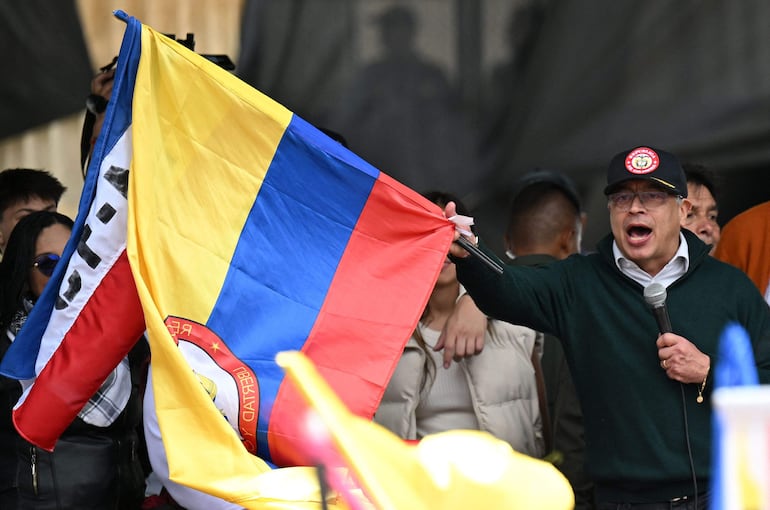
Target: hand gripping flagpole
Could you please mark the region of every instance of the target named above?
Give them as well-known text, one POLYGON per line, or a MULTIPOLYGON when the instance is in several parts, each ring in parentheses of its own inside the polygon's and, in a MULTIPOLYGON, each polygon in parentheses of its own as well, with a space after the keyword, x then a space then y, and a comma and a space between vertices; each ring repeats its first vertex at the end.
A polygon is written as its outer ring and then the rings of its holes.
POLYGON ((474 224, 473 218, 466 216, 457 214, 447 219, 456 224, 456 229, 460 232, 461 236, 455 241, 467 251, 481 260, 487 266, 498 274, 503 274, 504 270, 500 264, 482 251, 473 243, 462 235, 474 235, 468 228, 474 224))

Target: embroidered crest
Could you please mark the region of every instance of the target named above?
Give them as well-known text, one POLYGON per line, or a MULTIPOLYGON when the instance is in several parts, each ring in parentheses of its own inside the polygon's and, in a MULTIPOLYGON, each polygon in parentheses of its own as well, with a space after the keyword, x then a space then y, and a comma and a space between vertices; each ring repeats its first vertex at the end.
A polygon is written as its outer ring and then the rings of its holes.
POLYGON ((656 170, 660 163, 658 154, 652 149, 645 147, 640 147, 630 152, 626 158, 625 162, 625 166, 628 171, 632 173, 641 175, 650 173, 656 170))
POLYGON ((259 383, 256 375, 250 367, 231 352, 222 339, 204 325, 181 317, 170 316, 165 319, 166 326, 199 380, 222 414, 239 433, 241 441, 246 449, 253 454, 257 452, 257 430, 259 407, 259 383))

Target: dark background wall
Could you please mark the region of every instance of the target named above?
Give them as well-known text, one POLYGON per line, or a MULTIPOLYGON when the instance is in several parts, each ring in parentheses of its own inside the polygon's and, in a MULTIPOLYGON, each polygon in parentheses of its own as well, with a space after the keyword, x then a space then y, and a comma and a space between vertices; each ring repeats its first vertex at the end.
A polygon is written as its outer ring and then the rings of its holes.
POLYGON ((12 1, 0 2, 0 48, 2 52, 0 65, 0 140, 81 110, 83 106, 84 97, 88 94, 92 72, 74 0, 51 2, 43 0, 25 0, 24 2, 12 1))
MULTIPOLYGON (((0 37, 6 56, 0 95, 0 137, 3 142, 32 126, 81 110, 91 73, 108 58, 100 57, 89 65, 74 4, 86 25, 86 42, 114 27, 116 38, 89 48, 110 56, 117 53, 121 23, 112 18, 111 9, 121 7, 162 32, 197 32, 197 51, 232 55, 239 76, 315 124, 343 133, 353 150, 385 172, 419 191, 437 187, 455 192, 473 209, 481 233, 498 251, 511 183, 535 165, 564 171, 574 179, 585 200, 589 221, 584 244, 589 250, 608 229, 605 199, 602 194, 605 166, 615 152, 641 143, 670 150, 685 160, 705 164, 717 174, 722 223, 753 204, 770 199, 770 2, 763 0, 583 0, 243 0, 160 2, 136 0, 106 4, 96 1, 29 2, 10 2, 0 9, 0 37), (240 36, 240 51, 210 46, 240 36)), ((24 163, 15 154, 58 154, 57 147, 23 144, 29 150, 5 149, 6 167, 24 163)), ((52 156, 50 170, 78 163, 52 156)), ((72 132, 73 154, 79 137, 79 118, 72 120, 72 132)), ((67 194, 76 199, 77 173, 67 194)))
POLYGON ((749 206, 770 198, 770 4, 761 0, 656 0, 645 2, 608 0, 576 1, 431 0, 407 1, 325 0, 251 0, 246 3, 242 24, 239 75, 309 120, 345 134, 352 149, 389 174, 418 190, 441 188, 460 194, 474 210, 482 234, 498 248, 511 181, 536 165, 561 170, 574 178, 586 201, 589 221, 584 244, 589 249, 608 229, 606 202, 601 193, 606 165, 614 153, 642 143, 672 151, 685 160, 704 164, 717 175, 722 223, 749 206), (402 40, 413 37, 411 46, 388 43, 387 32, 402 40))

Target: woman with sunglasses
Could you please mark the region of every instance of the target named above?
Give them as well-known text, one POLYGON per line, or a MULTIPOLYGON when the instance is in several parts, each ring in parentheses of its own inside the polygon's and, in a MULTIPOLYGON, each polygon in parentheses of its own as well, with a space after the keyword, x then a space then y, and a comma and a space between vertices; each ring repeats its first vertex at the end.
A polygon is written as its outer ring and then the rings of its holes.
MULTIPOLYGON (((21 394, 20 382, 2 377, 0 404, 0 502, 1 509, 60 509, 64 508, 95 509, 109 508, 113 509, 138 508, 143 496, 143 474, 136 452, 138 442, 135 428, 138 418, 131 416, 131 405, 127 407, 109 427, 101 427, 89 424, 77 417, 58 440, 52 453, 31 445, 19 436, 11 422, 11 410, 21 394)), ((57 212, 39 211, 24 217, 13 229, 0 266, 0 360, 14 340, 53 273, 72 231, 73 221, 57 212)))

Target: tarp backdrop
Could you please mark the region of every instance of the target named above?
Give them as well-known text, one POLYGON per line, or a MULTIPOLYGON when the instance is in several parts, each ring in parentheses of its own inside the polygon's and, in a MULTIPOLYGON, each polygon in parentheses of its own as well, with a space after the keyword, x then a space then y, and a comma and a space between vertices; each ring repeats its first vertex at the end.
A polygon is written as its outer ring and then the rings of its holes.
POLYGON ((770 27, 770 3, 760 0, 657 0, 650 2, 595 0, 588 2, 556 0, 538 2, 533 10, 524 0, 425 0, 402 2, 378 0, 247 0, 244 10, 238 75, 311 121, 343 133, 355 152, 415 189, 442 188, 461 194, 474 209, 486 238, 496 247, 502 232, 510 182, 535 165, 561 170, 574 177, 586 200, 589 218, 585 247, 591 250, 595 241, 608 230, 606 202, 601 193, 604 171, 613 154, 633 145, 646 144, 668 149, 686 160, 707 165, 717 174, 722 220, 757 202, 770 199, 770 27))
MULTIPOLYGON (((239 76, 311 122, 343 133, 352 149, 380 169, 417 190, 441 188, 459 193, 474 210, 484 238, 499 250, 510 182, 534 165, 559 169, 574 177, 586 201, 589 218, 584 245, 588 250, 608 229, 605 198, 601 195, 604 168, 613 154, 632 145, 647 144, 667 149, 690 161, 705 164, 717 173, 722 222, 753 204, 770 198, 770 4, 764 0, 655 0, 646 2, 607 0, 539 0, 521 16, 514 15, 533 0, 243 0, 240 55, 232 55, 239 76)), ((0 4, 0 43, 6 54, 0 67, 6 78, 0 85, 0 139, 83 107, 90 73, 71 0, 53 3, 34 0, 0 4)), ((195 1, 195 14, 213 20, 222 7, 219 2, 195 1)), ((164 2, 162 9, 194 22, 187 2, 164 2)), ((92 10, 117 8, 80 0, 76 5, 92 10)), ((184 33, 177 23, 169 27, 147 19, 164 31, 184 33)), ((215 38, 198 34, 199 50, 215 38)), ((220 31, 237 30, 219 22, 220 31)), ((146 8, 148 13, 157 14, 160 7, 146 8)))
POLYGON ((92 72, 74 0, 65 0, 54 2, 44 0, 0 1, 0 49, 2 53, 0 60, 0 124, 0 139, 22 132, 83 109, 84 100, 89 91, 92 72))

